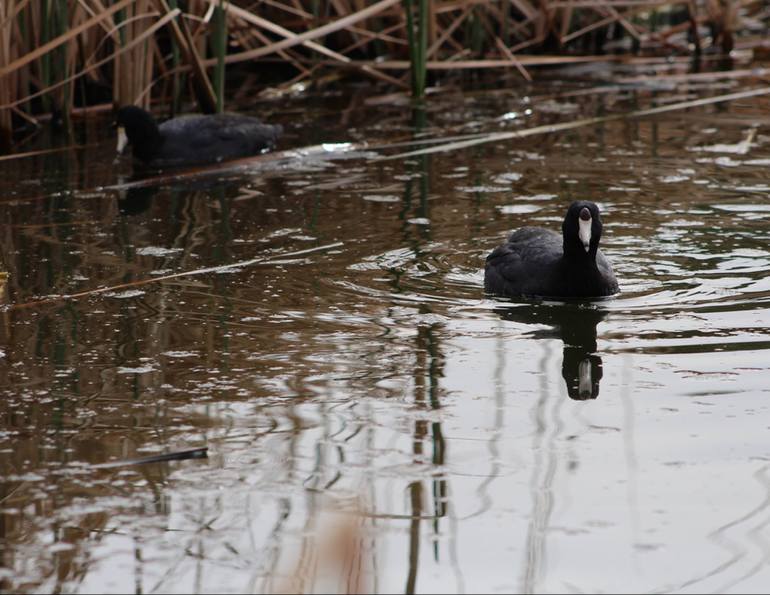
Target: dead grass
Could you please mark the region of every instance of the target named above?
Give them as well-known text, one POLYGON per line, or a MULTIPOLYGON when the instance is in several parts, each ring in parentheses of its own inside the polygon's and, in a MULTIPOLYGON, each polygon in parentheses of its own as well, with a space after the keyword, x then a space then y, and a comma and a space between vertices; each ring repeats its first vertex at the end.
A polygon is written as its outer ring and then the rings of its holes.
MULTIPOLYGON (((710 51, 729 52, 740 38, 740 48, 763 47, 769 14, 762 0, 490 0, 378 0, 368 4, 359 0, 319 0, 314 5, 293 0, 188 0, 181 11, 174 0, 3 0, 0 4, 0 140, 8 144, 14 127, 37 124, 38 115, 53 111, 67 117, 74 109, 95 103, 96 89, 116 104, 173 104, 179 93, 196 100, 201 111, 212 112, 218 101, 208 76, 218 61, 213 53, 214 8, 221 3, 226 12, 228 39, 226 65, 245 64, 258 74, 250 79, 254 94, 267 84, 264 73, 275 68, 276 59, 284 64, 285 86, 319 78, 322 70, 336 70, 343 76, 353 73, 392 87, 405 88, 425 79, 425 74, 484 68, 513 70, 525 81, 537 76, 538 66, 607 59, 612 51, 622 56, 689 55, 710 51)), ((274 77, 270 81, 280 94, 283 84, 274 77)))

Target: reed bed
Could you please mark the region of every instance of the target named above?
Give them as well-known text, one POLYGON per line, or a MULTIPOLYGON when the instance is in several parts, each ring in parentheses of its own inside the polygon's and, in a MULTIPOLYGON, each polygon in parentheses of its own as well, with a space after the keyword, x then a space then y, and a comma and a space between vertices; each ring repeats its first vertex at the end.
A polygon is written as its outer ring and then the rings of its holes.
POLYGON ((513 70, 524 80, 532 80, 538 67, 584 61, 678 55, 698 55, 705 52, 728 53, 737 48, 767 51, 770 8, 761 0, 313 0, 1 0, 0 5, 0 142, 11 143, 13 130, 37 125, 51 114, 66 121, 71 113, 109 104, 163 105, 172 113, 184 101, 193 98, 204 113, 225 109, 226 69, 250 70, 249 89, 239 89, 238 96, 255 95, 269 85, 276 94, 319 79, 325 71, 365 77, 378 84, 412 91, 417 98, 424 96, 426 87, 449 72, 484 69, 513 70))

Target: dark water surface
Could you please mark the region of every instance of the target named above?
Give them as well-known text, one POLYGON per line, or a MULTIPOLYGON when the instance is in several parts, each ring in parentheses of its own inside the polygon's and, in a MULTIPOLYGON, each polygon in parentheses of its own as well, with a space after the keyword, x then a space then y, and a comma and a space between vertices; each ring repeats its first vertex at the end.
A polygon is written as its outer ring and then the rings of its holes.
MULTIPOLYGON (((770 100, 760 98, 426 156, 376 161, 399 149, 329 150, 331 158, 310 156, 154 188, 104 189, 131 174, 130 162, 113 163, 114 141, 103 118, 77 127, 80 149, 0 163, 0 265, 10 273, 0 323, 0 587, 9 592, 272 592, 319 591, 433 592, 764 591, 770 583, 770 136, 770 100), (483 258, 515 226, 540 225, 558 229, 568 202, 595 199, 604 212, 603 249, 614 265, 623 293, 597 304, 517 303, 483 297, 483 258), (207 446, 208 459, 96 468, 97 464, 207 446), (239 262, 240 266, 134 285, 64 301, 28 302, 239 262)), ((408 108, 332 95, 267 106, 288 130, 282 148, 338 142, 396 143, 419 133, 437 136, 514 129, 643 107, 688 97, 687 86, 668 94, 637 89, 559 96, 566 86, 521 92, 449 94, 433 101, 418 132, 408 108)), ((39 137, 26 150, 49 146, 39 137)))

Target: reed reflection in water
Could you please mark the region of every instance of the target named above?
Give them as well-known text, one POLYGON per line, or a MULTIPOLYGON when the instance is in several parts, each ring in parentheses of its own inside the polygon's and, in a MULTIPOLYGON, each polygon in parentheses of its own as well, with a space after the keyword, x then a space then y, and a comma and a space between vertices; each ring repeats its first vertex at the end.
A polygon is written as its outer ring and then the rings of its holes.
MULTIPOLYGON (((0 179, 0 251, 7 271, 6 303, 0 326, 0 582, 6 591, 491 592, 641 591, 760 590, 767 582, 767 405, 770 218, 764 200, 768 139, 759 128, 747 154, 719 153, 746 138, 746 128, 770 109, 765 100, 647 121, 606 123, 526 144, 510 142, 403 160, 375 161, 368 154, 216 177, 192 185, 167 182, 150 189, 106 190, 118 177, 107 151, 89 149, 20 163, 0 179), (483 299, 483 258, 511 229, 524 225, 559 226, 566 202, 595 197, 606 214, 603 243, 624 288, 618 298, 595 304, 520 303, 483 299), (105 469, 94 465, 208 445, 210 458, 105 469), (37 299, 138 282, 142 284, 65 301, 37 299), (211 268, 205 275, 168 276, 211 268)), ((307 106, 308 122, 287 123, 288 134, 309 144, 356 129, 386 137, 485 125, 511 127, 547 124, 561 117, 508 94, 452 98, 451 106, 412 117, 397 108, 375 118, 355 101, 346 112, 307 106), (500 120, 515 105, 522 118, 500 120)), ((604 92, 556 98, 592 114, 606 108, 604 92)), ((611 105, 647 104, 650 92, 624 90, 611 105)))

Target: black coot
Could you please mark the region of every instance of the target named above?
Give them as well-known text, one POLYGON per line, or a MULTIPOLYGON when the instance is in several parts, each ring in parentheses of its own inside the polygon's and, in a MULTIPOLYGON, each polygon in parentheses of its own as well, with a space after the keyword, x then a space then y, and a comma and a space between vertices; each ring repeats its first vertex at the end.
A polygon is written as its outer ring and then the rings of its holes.
POLYGON ((127 143, 131 143, 133 156, 151 167, 168 167, 214 163, 258 154, 272 148, 282 131, 281 126, 268 125, 253 117, 236 114, 190 115, 174 118, 158 125, 150 113, 136 106, 124 106, 117 111, 117 122, 119 129, 118 152, 122 152, 127 143))
POLYGON ((514 231, 501 246, 497 247, 486 259, 485 276, 485 289, 487 293, 511 297, 525 296, 559 298, 597 298, 611 295, 619 291, 618 284, 610 264, 598 248, 602 232, 602 222, 597 204, 587 201, 576 201, 571 204, 564 219, 561 236, 544 228, 527 227, 514 231))

